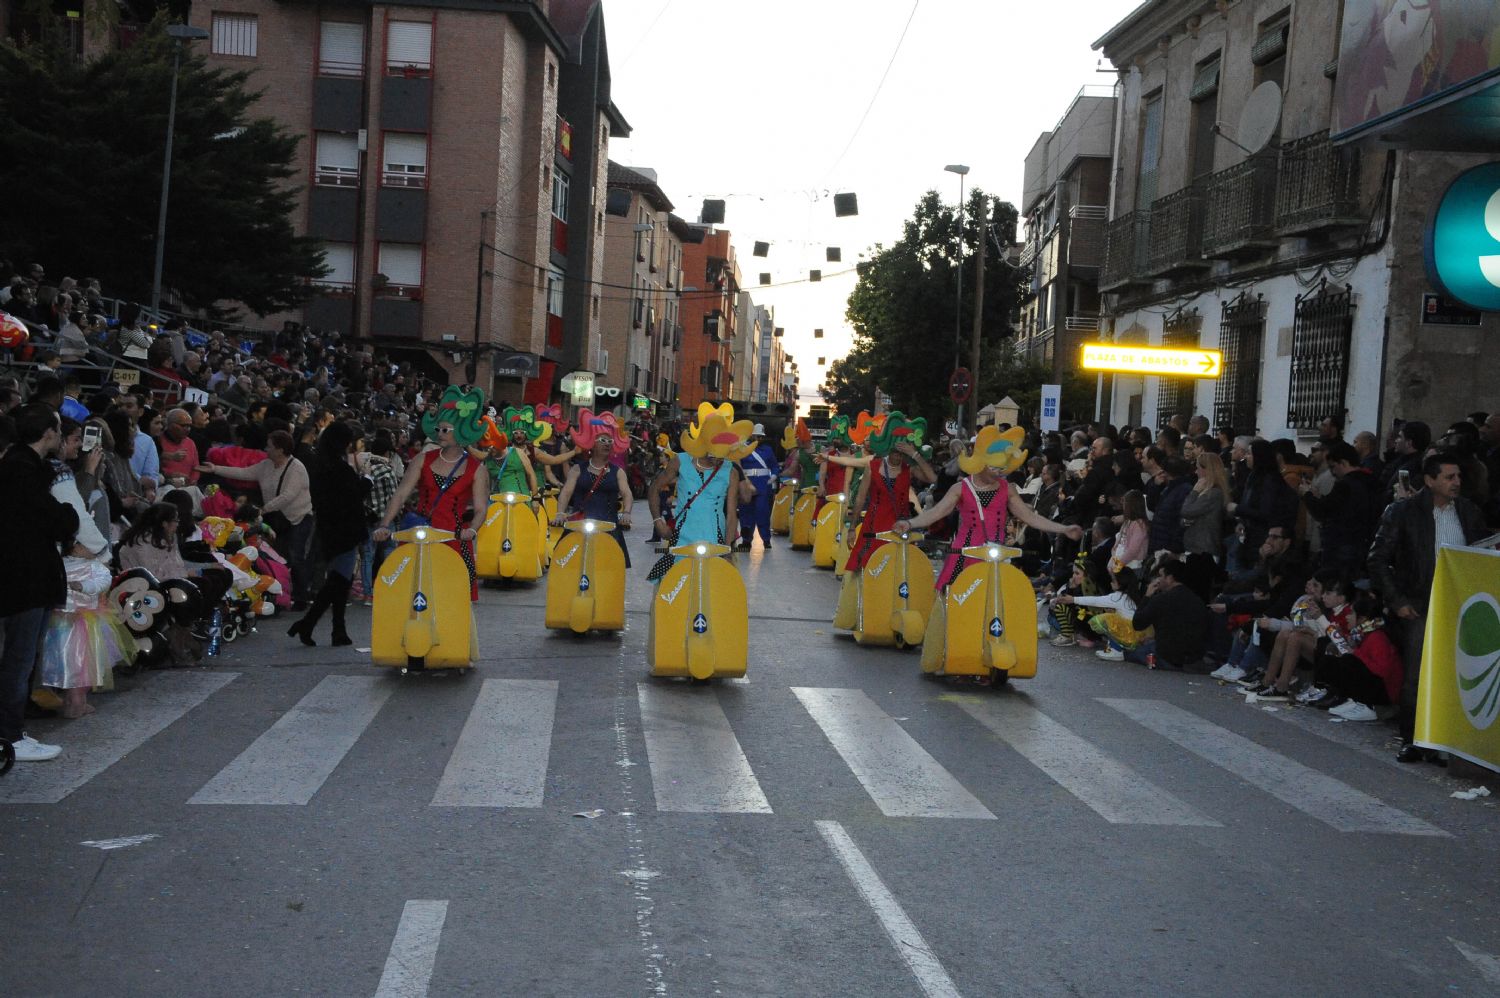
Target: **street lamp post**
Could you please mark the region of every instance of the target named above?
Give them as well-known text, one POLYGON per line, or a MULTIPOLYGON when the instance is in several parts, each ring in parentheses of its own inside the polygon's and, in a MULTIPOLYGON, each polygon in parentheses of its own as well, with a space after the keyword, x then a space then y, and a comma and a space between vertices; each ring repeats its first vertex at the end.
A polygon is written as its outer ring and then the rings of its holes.
MULTIPOLYGON (((957 174, 960 178, 958 206, 958 251, 954 359, 953 367, 955 372, 961 367, 961 309, 963 297, 963 233, 965 208, 963 195, 965 175, 970 171, 967 165, 951 164, 944 167, 945 171, 957 174)), ((963 403, 957 403, 960 423, 962 421, 963 403)))
POLYGON ((156 240, 151 301, 152 314, 159 314, 164 260, 164 253, 177 98, 177 86, 181 53, 185 42, 209 38, 209 32, 202 28, 184 24, 173 24, 166 27, 167 34, 174 39, 174 52, 162 182, 156 240))

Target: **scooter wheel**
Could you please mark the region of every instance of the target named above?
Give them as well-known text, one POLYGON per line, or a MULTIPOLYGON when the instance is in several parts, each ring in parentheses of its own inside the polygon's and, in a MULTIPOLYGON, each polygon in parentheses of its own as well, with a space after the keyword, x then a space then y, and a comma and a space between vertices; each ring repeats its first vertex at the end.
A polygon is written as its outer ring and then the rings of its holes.
POLYGON ((240 631, 238 625, 232 620, 228 620, 222 625, 220 635, 221 640, 227 643, 235 641, 240 636, 240 631))
POLYGON ((990 681, 991 688, 996 689, 1002 688, 1008 685, 1009 675, 1007 670, 996 669, 992 668, 990 674, 990 681))
POLYGON ((15 761, 15 754, 13 744, 6 740, 0 739, 0 776, 8 773, 13 766, 15 761))
POLYGON ((909 647, 902 634, 896 633, 893 642, 895 648, 899 650, 905 650, 909 647))

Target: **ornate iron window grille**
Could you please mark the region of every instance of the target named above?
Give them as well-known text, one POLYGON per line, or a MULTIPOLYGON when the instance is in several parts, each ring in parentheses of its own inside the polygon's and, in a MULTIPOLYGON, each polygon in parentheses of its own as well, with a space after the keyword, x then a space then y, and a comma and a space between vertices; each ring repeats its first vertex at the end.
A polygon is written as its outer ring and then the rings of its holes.
MULTIPOLYGON (((1165 426, 1174 415, 1192 416, 1195 407, 1196 379, 1190 378, 1158 377, 1157 424, 1158 428, 1165 426)), ((1202 318, 1197 308, 1188 311, 1181 309, 1165 318, 1161 346, 1169 348, 1194 348, 1199 345, 1202 318)))
POLYGON ((1261 294, 1251 299, 1247 291, 1222 306, 1219 343, 1222 356, 1221 373, 1215 389, 1214 422, 1216 426, 1232 426, 1238 434, 1250 432, 1256 429, 1266 305, 1261 294))
POLYGON ((1287 416, 1287 426, 1296 429, 1312 429, 1328 414, 1342 414, 1344 410, 1352 335, 1354 305, 1351 286, 1329 288, 1325 278, 1316 289, 1296 298, 1287 416))

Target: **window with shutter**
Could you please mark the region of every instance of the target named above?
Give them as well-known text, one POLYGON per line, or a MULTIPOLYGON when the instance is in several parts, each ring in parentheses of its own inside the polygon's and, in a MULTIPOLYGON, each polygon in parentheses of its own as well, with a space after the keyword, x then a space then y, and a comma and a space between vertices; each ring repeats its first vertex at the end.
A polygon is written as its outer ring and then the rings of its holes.
POLYGON ((399 293, 422 287, 423 249, 421 244, 379 243, 379 272, 386 278, 385 291, 399 293))
POLYGON ((383 136, 384 164, 382 174, 382 185, 393 187, 425 187, 427 172, 427 136, 420 134, 388 132, 383 136))
POLYGON ((354 244, 330 242, 323 245, 323 261, 330 269, 329 273, 313 282, 328 289, 343 290, 352 290, 355 277, 355 261, 354 244))
POLYGON ((1289 21, 1284 18, 1263 28, 1252 48, 1251 60, 1254 65, 1261 66, 1283 56, 1287 50, 1289 31, 1289 21))
POLYGON ((358 186, 359 151, 356 136, 330 132, 316 132, 316 153, 315 184, 323 186, 358 186))
POLYGON ((320 30, 319 74, 325 76, 361 77, 364 72, 364 24, 349 22, 323 21, 320 30))
POLYGON ((255 58, 258 52, 258 20, 257 15, 229 13, 214 13, 212 17, 211 40, 211 54, 255 58))
POLYGON ((424 75, 431 72, 432 65, 432 24, 428 22, 392 21, 388 23, 387 54, 387 70, 396 74, 409 73, 424 75))

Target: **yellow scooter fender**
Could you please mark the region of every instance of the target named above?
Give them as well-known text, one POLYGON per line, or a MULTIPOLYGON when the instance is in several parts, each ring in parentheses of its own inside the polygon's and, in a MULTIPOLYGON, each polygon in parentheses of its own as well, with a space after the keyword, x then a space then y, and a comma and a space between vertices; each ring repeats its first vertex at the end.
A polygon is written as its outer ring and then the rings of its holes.
POLYGON ((836 554, 842 535, 845 531, 844 519, 847 497, 843 492, 829 496, 824 506, 816 515, 813 539, 812 562, 813 566, 819 568, 834 568, 836 561, 836 554))
POLYGON ((649 660, 653 675, 683 677, 705 680, 718 677, 740 677, 745 674, 748 656, 748 615, 745 588, 737 570, 723 557, 732 550, 726 545, 699 543, 669 549, 680 559, 659 582, 652 602, 652 630, 649 660))
POLYGON ((587 519, 569 522, 564 526, 565 535, 558 547, 548 576, 545 626, 552 629, 567 629, 579 634, 594 630, 624 630, 625 558, 617 542, 606 535, 615 529, 615 525, 606 521, 587 519))
POLYGON ((770 520, 771 531, 779 535, 788 535, 791 528, 791 519, 796 497, 796 486, 794 481, 784 481, 774 497, 770 520))
POLYGON ((1034 677, 1036 670, 1036 638, 1035 599, 1025 575, 1007 562, 1021 553, 1018 549, 997 544, 965 547, 963 555, 981 560, 962 571, 950 587, 939 613, 929 623, 927 639, 923 651, 922 671, 942 675, 997 676, 1002 679, 1034 677))
POLYGON ((841 580, 845 577, 852 544, 860 529, 861 516, 853 523, 844 523, 836 536, 833 557, 833 569, 835 577, 841 580))
POLYGON ((557 503, 558 489, 550 488, 543 492, 538 515, 542 530, 543 544, 542 563, 545 570, 550 564, 552 553, 565 534, 565 528, 552 525, 557 516, 557 503))
POLYGON ((508 492, 494 495, 476 539, 476 571, 483 578, 502 578, 528 581, 541 578, 541 529, 536 512, 530 507, 530 497, 524 493, 508 492))
POLYGON ((862 644, 893 645, 903 647, 922 645, 935 597, 935 574, 930 562, 916 545, 923 538, 921 533, 900 534, 887 531, 876 536, 886 542, 872 554, 863 571, 862 603, 854 632, 855 639, 862 644))
POLYGON ((801 490, 796 500, 793 510, 790 533, 792 549, 803 550, 811 548, 813 544, 814 516, 816 509, 816 487, 809 486, 801 490))
POLYGON ((371 658, 376 666, 407 668, 414 664, 427 669, 446 668, 468 669, 478 657, 467 567, 460 555, 446 545, 455 538, 452 532, 429 527, 415 527, 393 535, 400 545, 388 556, 377 574, 373 599, 371 658))

